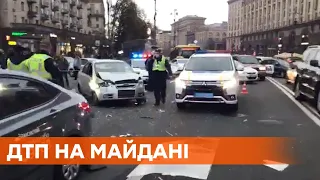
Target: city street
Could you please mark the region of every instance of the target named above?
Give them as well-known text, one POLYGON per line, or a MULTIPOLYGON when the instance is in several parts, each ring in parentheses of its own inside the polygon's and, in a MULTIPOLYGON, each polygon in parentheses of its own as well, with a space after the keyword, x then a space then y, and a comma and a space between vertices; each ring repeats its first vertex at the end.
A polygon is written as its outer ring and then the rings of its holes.
MULTIPOLYGON (((206 105, 205 106, 199 105, 190 107, 184 111, 178 111, 174 102, 174 82, 168 83, 168 95, 166 105, 159 108, 153 107, 153 94, 148 92, 148 101, 146 105, 138 106, 133 103, 117 102, 106 103, 98 107, 93 107, 96 113, 93 125, 95 136, 106 136, 130 134, 134 136, 279 136, 292 137, 296 138, 297 144, 294 149, 298 157, 301 161, 299 165, 290 165, 284 169, 271 168, 263 165, 257 166, 212 166, 207 179, 210 180, 259 180, 282 180, 286 179, 295 180, 316 180, 320 175, 318 159, 320 159, 320 128, 316 123, 320 124, 319 117, 311 107, 305 103, 301 104, 294 100, 289 89, 285 89, 286 86, 284 81, 280 79, 267 78, 267 81, 247 85, 249 94, 240 96, 239 112, 235 114, 230 114, 218 106, 206 105)), ((137 167, 135 166, 108 166, 107 168, 93 172, 84 172, 79 180, 103 180, 107 179, 118 180, 125 180, 130 173, 137 167)), ((168 171, 166 176, 158 174, 154 174, 142 177, 142 180, 190 179, 188 177, 178 176, 176 177, 168 176, 168 171)), ((73 81, 71 86, 76 87, 76 83, 73 81)), ((140 178, 131 179, 139 180, 140 178)))

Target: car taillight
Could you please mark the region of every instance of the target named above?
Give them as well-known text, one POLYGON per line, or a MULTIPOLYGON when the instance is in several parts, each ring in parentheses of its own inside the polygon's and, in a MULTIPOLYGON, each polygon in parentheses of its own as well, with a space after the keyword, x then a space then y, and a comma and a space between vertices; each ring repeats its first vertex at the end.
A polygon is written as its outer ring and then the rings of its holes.
POLYGON ((78 104, 78 108, 83 111, 86 112, 90 113, 91 111, 90 105, 86 102, 82 102, 78 104))

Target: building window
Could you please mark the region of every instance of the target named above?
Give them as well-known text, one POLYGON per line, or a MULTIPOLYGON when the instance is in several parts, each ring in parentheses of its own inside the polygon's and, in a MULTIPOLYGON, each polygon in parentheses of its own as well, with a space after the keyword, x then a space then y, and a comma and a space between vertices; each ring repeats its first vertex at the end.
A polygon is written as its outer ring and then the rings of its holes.
POLYGON ((15 24, 17 20, 17 16, 15 15, 14 15, 14 19, 13 20, 15 24))
POLYGON ((23 16, 21 19, 22 24, 23 23, 25 22, 25 18, 23 16))
POLYGON ((96 17, 96 21, 99 21, 99 19, 100 18, 96 17))
POLYGON ((99 28, 99 24, 96 24, 96 28, 99 28))
POLYGON ((35 6, 35 11, 38 12, 39 10, 38 11, 38 6, 35 6))
POLYGON ((21 11, 24 11, 24 2, 21 2, 21 11))

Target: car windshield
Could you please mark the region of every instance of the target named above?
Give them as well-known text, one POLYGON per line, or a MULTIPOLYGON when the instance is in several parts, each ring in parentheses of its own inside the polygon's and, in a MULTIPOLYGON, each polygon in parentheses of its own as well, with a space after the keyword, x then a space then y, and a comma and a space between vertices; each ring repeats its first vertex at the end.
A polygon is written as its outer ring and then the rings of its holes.
POLYGON ((178 59, 177 62, 179 64, 184 64, 188 62, 188 59, 178 59))
POLYGON ((239 56, 237 57, 239 61, 240 62, 243 64, 259 64, 259 61, 253 56, 239 56))
POLYGON ((136 68, 145 69, 145 61, 131 61, 131 64, 133 68, 136 68))
POLYGON ((185 70, 190 71, 232 71, 234 68, 232 63, 232 59, 229 57, 192 57, 187 63, 185 69, 185 70))
POLYGON ((189 57, 195 53, 195 50, 181 50, 180 54, 178 55, 181 56, 184 58, 191 58, 189 57))
POLYGON ((133 72, 133 70, 127 63, 123 62, 98 62, 100 63, 95 63, 95 68, 97 72, 124 72, 133 72))

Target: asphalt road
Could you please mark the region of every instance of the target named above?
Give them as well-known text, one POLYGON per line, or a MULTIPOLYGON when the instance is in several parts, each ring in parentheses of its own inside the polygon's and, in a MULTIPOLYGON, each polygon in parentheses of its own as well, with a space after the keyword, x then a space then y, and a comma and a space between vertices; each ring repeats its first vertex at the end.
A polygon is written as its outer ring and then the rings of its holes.
MULTIPOLYGON (((193 106, 185 111, 178 111, 174 103, 174 83, 168 83, 168 93, 167 102, 163 107, 157 108, 153 107, 153 95, 148 92, 148 102, 144 105, 138 106, 133 103, 117 102, 106 103, 99 107, 92 107, 96 112, 96 116, 93 122, 94 136, 103 136, 120 135, 129 133, 135 136, 275 136, 292 137, 296 138, 297 145, 293 147, 301 161, 300 165, 291 165, 282 171, 279 171, 263 165, 257 166, 211 166, 208 177, 205 179, 212 180, 310 180, 318 180, 320 177, 320 140, 320 129, 315 122, 320 122, 319 116, 303 104, 296 104, 297 102, 289 98, 290 94, 288 89, 281 88, 280 84, 285 84, 284 80, 268 78, 270 80, 247 85, 249 94, 239 96, 240 105, 238 113, 232 114, 226 112, 218 106, 207 105, 203 106, 201 105, 193 106), (305 109, 304 113, 301 109, 305 109)), ((128 175, 137 167, 135 166, 108 166, 107 168, 93 172, 84 172, 81 176, 80 180, 125 180, 128 175)), ((188 177, 180 176, 176 177, 157 174, 143 176, 142 180, 168 180, 193 179, 188 177)), ((72 86, 75 87, 76 82, 71 82, 72 86)))

